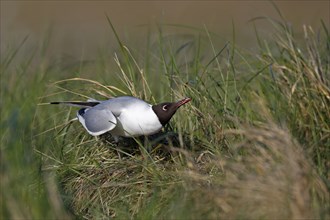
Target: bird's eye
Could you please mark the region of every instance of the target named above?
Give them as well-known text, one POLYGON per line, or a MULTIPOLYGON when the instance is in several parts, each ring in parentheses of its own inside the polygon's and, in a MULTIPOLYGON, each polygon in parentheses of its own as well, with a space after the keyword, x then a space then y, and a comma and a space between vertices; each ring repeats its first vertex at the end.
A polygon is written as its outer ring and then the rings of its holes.
POLYGON ((165 111, 167 111, 168 107, 169 106, 165 105, 161 108, 165 111))

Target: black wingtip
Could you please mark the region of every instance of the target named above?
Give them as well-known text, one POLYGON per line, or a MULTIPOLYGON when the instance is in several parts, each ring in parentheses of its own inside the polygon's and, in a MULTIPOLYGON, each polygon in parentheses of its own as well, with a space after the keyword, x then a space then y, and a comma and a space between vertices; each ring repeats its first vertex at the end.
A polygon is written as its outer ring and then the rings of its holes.
POLYGON ((79 110, 78 113, 81 117, 82 116, 85 114, 86 110, 86 108, 83 108, 79 110))
POLYGON ((96 101, 91 102, 87 101, 88 102, 74 101, 61 101, 59 102, 50 102, 50 104, 60 104, 72 106, 81 107, 94 107, 96 105, 100 104, 100 102, 96 101))

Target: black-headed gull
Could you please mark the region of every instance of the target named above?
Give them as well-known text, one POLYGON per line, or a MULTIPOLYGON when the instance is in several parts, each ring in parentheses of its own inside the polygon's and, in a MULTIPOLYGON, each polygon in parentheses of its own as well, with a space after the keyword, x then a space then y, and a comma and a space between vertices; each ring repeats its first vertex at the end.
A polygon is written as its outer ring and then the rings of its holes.
POLYGON ((85 102, 51 102, 51 104, 65 104, 83 107, 77 113, 77 117, 79 121, 88 132, 90 134, 94 136, 101 135, 108 132, 114 136, 118 141, 118 136, 131 137, 154 134, 161 130, 164 125, 168 123, 179 107, 191 101, 191 98, 185 98, 177 102, 168 102, 152 105, 138 98, 127 96, 122 96, 103 101, 98 101, 94 100, 85 102))

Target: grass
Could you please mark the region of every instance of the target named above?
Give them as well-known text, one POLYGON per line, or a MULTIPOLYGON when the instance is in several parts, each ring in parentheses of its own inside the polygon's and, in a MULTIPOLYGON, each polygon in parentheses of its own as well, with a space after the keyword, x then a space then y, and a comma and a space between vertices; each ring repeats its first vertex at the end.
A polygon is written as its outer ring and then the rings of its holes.
POLYGON ((298 38, 285 21, 277 22, 270 20, 274 28, 273 38, 263 41, 256 27, 256 35, 259 45, 258 52, 252 54, 239 48, 232 42, 218 42, 217 37, 205 29, 195 35, 171 38, 163 34, 164 26, 160 26, 157 40, 147 40, 145 49, 138 48, 128 48, 116 33, 110 21, 109 23, 117 37, 119 48, 113 63, 109 63, 109 57, 102 53, 92 62, 83 62, 71 65, 46 59, 48 39, 21 62, 17 57, 28 42, 27 37, 15 48, 11 48, 1 59, 1 107, 1 131, 1 219, 27 218, 32 219, 107 219, 111 217, 122 219, 270 219, 329 218, 329 206, 330 92, 330 76, 329 71, 330 37, 325 24, 317 33, 310 27, 303 27, 303 39, 298 38), (51 101, 68 100, 105 99, 121 95, 134 95, 152 103, 175 100, 182 97, 192 97, 192 102, 181 108, 161 134, 148 140, 122 140, 119 146, 114 145, 109 136, 93 138, 76 122, 70 120, 75 117, 76 108, 43 105, 51 101))

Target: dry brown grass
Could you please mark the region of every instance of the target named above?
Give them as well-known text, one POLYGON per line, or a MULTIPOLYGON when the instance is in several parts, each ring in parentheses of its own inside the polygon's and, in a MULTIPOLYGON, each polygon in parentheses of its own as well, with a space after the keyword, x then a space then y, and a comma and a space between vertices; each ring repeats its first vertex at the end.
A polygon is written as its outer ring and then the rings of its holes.
POLYGON ((235 219, 239 218, 250 219, 295 219, 328 218, 329 200, 328 191, 301 147, 290 135, 287 130, 279 128, 274 124, 265 124, 259 127, 247 126, 225 132, 229 136, 239 136, 242 141, 231 148, 232 156, 216 154, 209 152, 197 152, 163 145, 158 147, 169 151, 147 153, 138 150, 120 158, 116 150, 107 148, 103 143, 92 147, 82 146, 84 152, 78 159, 76 173, 68 175, 62 179, 66 193, 72 196, 72 208, 75 213, 85 218, 93 218, 97 214, 102 217, 116 216, 120 218, 142 217, 143 210, 149 207, 156 207, 147 217, 166 216, 171 219, 175 219, 181 216, 190 219, 208 218, 235 219), (171 204, 181 204, 177 207, 171 207, 171 204))
POLYGON ((220 217, 226 219, 240 218, 249 219, 296 219, 327 218, 330 216, 326 212, 329 207, 329 198, 328 191, 322 180, 318 176, 310 160, 306 157, 304 152, 297 142, 292 139, 287 130, 280 129, 273 124, 269 124, 259 128, 253 127, 245 127, 241 130, 236 130, 231 132, 245 136, 244 141, 238 145, 237 151, 241 154, 233 159, 213 158, 211 161, 218 169, 223 171, 223 178, 215 178, 208 189, 204 190, 204 199, 211 204, 213 202, 218 206, 221 211, 220 217), (319 210, 319 206, 323 206, 323 210, 319 210))

